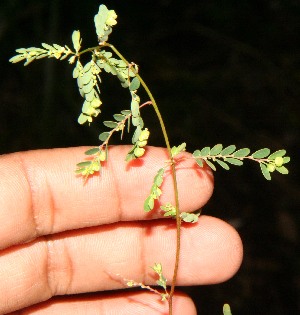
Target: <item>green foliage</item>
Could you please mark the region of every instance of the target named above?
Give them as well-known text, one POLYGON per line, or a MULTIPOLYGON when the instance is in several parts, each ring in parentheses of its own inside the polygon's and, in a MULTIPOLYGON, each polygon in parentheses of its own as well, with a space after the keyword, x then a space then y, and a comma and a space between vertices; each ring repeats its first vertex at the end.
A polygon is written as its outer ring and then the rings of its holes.
MULTIPOLYGON (((158 286, 161 286, 166 292, 167 286, 167 280, 163 275, 162 269, 162 265, 159 263, 155 263, 153 267, 151 267, 159 277, 159 278, 156 282, 158 286)), ((162 297, 162 301, 166 300, 168 296, 168 294, 163 294, 162 297)))
POLYGON ((80 34, 80 31, 74 31, 72 35, 72 40, 73 46, 77 54, 80 50, 82 41, 80 34))
MULTIPOLYGON (((190 213, 182 212, 180 215, 181 220, 188 223, 194 223, 198 222, 199 216, 200 216, 200 212, 194 213, 190 213)), ((160 207, 165 213, 164 212, 164 217, 171 217, 175 219, 176 217, 176 207, 171 204, 172 203, 168 203, 160 207)))
POLYGON ((79 124, 83 124, 87 122, 91 123, 93 121, 93 117, 97 117, 100 112, 101 112, 99 108, 102 103, 99 96, 100 90, 97 81, 97 77, 100 82, 99 72, 101 71, 94 61, 92 60, 83 67, 79 60, 78 60, 74 69, 73 74, 73 78, 76 78, 80 94, 85 100, 82 107, 82 112, 78 119, 79 124))
POLYGON ((152 186, 151 189, 150 194, 146 199, 144 203, 144 211, 147 212, 153 210, 155 200, 158 200, 162 192, 160 188, 163 182, 163 177, 165 170, 166 169, 162 168, 160 169, 159 169, 155 177, 154 176, 154 181, 152 186))
POLYGON ((77 166, 76 173, 80 174, 86 178, 90 175, 94 174, 95 172, 99 172, 101 168, 101 162, 105 161, 107 156, 107 155, 106 151, 100 150, 98 148, 97 152, 94 148, 85 152, 86 155, 95 155, 94 159, 92 160, 81 162, 76 165, 77 166))
MULTIPOLYGON (((28 65, 35 60, 36 60, 48 57, 49 58, 54 58, 62 60, 66 59, 70 54, 74 54, 69 47, 65 45, 64 47, 57 44, 53 44, 53 46, 50 45, 45 43, 42 43, 43 48, 39 48, 33 47, 16 49, 17 55, 8 60, 12 63, 16 63, 25 60, 24 66, 28 65)), ((74 59, 69 59, 70 62, 74 59)))
POLYGON ((223 315, 232 315, 232 313, 229 305, 228 304, 224 304, 223 309, 223 315))
POLYGON ((237 150, 235 145, 231 145, 224 148, 222 144, 218 144, 213 147, 205 147, 201 150, 194 150, 193 156, 197 164, 201 167, 203 167, 203 161, 212 169, 216 172, 216 164, 217 164, 226 170, 229 170, 230 168, 229 164, 237 166, 243 165, 243 161, 246 159, 254 161, 260 164, 260 168, 263 175, 267 180, 271 180, 271 173, 275 171, 275 170, 282 174, 288 174, 288 169, 283 165, 290 161, 290 157, 285 157, 286 151, 284 150, 280 150, 270 154, 270 149, 266 148, 261 149, 256 151, 250 156, 250 149, 244 148, 237 150))
POLYGON ((108 40, 108 36, 111 34, 112 30, 112 26, 116 25, 117 21, 116 20, 117 16, 114 10, 108 10, 106 6, 104 5, 100 5, 99 9, 98 14, 95 15, 94 19, 96 30, 97 36, 98 34, 98 39, 100 43, 105 42, 108 40))
POLYGON ((181 219, 185 222, 190 223, 194 223, 198 222, 199 216, 200 216, 200 212, 198 213, 190 213, 182 212, 180 215, 181 219))
POLYGON ((170 203, 168 203, 160 207, 165 213, 164 214, 165 217, 171 217, 175 218, 176 216, 176 207, 175 207, 170 203))
POLYGON ((173 146, 171 149, 171 153, 173 158, 182 152, 184 152, 186 149, 186 143, 184 143, 180 144, 180 145, 176 147, 177 146, 173 146))
POLYGON ((128 287, 136 287, 138 286, 144 289, 146 289, 156 294, 160 295, 162 301, 166 301, 169 299, 169 295, 167 291, 167 280, 164 276, 162 272, 162 267, 161 263, 155 263, 151 268, 158 276, 159 278, 156 282, 157 285, 163 288, 164 292, 160 292, 151 287, 146 285, 142 283, 135 282, 134 280, 122 279, 125 280, 128 287))
POLYGON ((131 66, 127 65, 126 62, 120 59, 114 58, 112 53, 103 49, 96 51, 94 51, 94 56, 96 60, 98 67, 106 72, 115 76, 119 79, 121 84, 123 88, 128 88, 130 85, 130 78, 135 77, 135 74, 131 66))

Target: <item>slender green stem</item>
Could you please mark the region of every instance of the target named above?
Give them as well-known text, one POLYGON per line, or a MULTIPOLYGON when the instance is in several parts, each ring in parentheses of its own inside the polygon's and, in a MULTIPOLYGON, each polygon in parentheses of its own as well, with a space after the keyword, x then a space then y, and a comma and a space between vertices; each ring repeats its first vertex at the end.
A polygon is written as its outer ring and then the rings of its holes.
POLYGON ((102 46, 96 46, 97 47, 92 47, 81 51, 76 54, 77 57, 78 55, 78 57, 83 54, 89 52, 96 50, 98 50, 100 49, 98 48, 102 46))
MULTIPOLYGON (((159 110, 156 102, 151 92, 146 84, 139 74, 136 71, 135 74, 138 79, 148 95, 151 101, 159 121, 164 138, 168 152, 171 163, 171 168, 173 179, 173 185, 175 198, 176 216, 176 249, 175 262, 173 276, 170 293, 169 294, 169 314, 172 315, 172 300, 176 284, 179 263, 180 253, 180 240, 181 224, 181 220, 179 210, 179 199, 177 181, 175 163, 171 153, 171 148, 168 137, 165 125, 163 119, 159 110)), ((105 45, 109 47, 130 67, 130 64, 123 56, 113 45, 106 43, 105 45)))

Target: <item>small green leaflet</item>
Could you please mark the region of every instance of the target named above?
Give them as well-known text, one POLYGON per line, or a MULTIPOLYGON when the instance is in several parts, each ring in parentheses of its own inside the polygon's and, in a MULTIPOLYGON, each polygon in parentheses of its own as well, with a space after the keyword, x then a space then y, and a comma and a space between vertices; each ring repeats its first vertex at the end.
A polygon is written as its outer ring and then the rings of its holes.
POLYGON ((222 144, 218 144, 214 146, 210 151, 210 155, 214 156, 220 154, 220 151, 221 153, 223 147, 222 144))
POLYGON ((81 162, 77 164, 77 167, 86 167, 91 165, 92 161, 84 161, 86 162, 81 162))
POLYGON ((287 168, 283 166, 279 166, 281 167, 276 167, 276 170, 280 173, 284 175, 287 175, 289 172, 287 168))
POLYGON ((162 169, 159 169, 155 177, 154 176, 154 181, 152 186, 151 189, 150 194, 146 199, 144 203, 144 211, 147 212, 153 210, 154 206, 154 200, 159 199, 159 198, 162 193, 160 187, 162 185, 163 181, 163 177, 165 169, 164 168, 160 168, 162 169))
POLYGON ((90 149, 85 152, 86 155, 93 155, 99 152, 99 147, 95 147, 95 148, 90 149))
POLYGON ((236 146, 234 145, 229 145, 229 146, 223 149, 220 154, 223 156, 232 154, 236 149, 236 146))
POLYGON ((231 309, 229 305, 228 304, 224 304, 223 309, 223 315, 232 315, 231 309))
POLYGON ((271 154, 268 158, 270 160, 272 160, 276 158, 277 157, 282 157, 286 154, 286 150, 279 150, 271 154))
POLYGON ((269 171, 266 165, 262 163, 260 163, 260 167, 263 175, 267 180, 271 180, 271 176, 269 171))
POLYGON ((220 166, 226 170, 229 170, 230 169, 229 165, 222 161, 218 159, 216 159, 216 161, 220 166))
POLYGON ((110 134, 109 132, 104 132, 99 135, 99 140, 104 141, 106 141, 110 134))
POLYGON ((201 151, 201 156, 206 156, 210 154, 210 147, 204 147, 201 151))
POLYGON ((115 120, 119 122, 124 120, 125 118, 125 116, 121 114, 114 114, 113 116, 115 120))
POLYGON ((210 168, 215 171, 216 171, 216 167, 215 166, 211 161, 207 160, 205 160, 205 161, 210 168))
POLYGON ((115 128, 118 126, 118 123, 113 121, 103 121, 103 123, 106 127, 114 129, 115 128))
POLYGON ((253 153, 252 156, 254 158, 259 159, 267 157, 270 153, 270 149, 266 148, 262 148, 264 149, 261 149, 253 153))
POLYGON ((251 150, 247 148, 243 148, 238 150, 233 154, 234 156, 235 157, 245 157, 249 155, 250 151, 251 150))
POLYGON ((180 216, 183 221, 189 223, 196 223, 198 221, 200 214, 201 213, 190 213, 182 212, 180 216))
POLYGON ((74 31, 72 35, 72 38, 73 46, 76 52, 79 52, 80 48, 81 48, 81 44, 80 31, 74 31))
POLYGON ((176 147, 177 146, 173 146, 171 149, 171 153, 172 157, 174 157, 180 153, 186 150, 186 143, 184 143, 180 144, 180 145, 176 147))
POLYGON ((135 76, 131 82, 129 87, 130 91, 134 91, 138 89, 140 85, 140 82, 138 78, 136 77, 135 76))
POLYGON ((239 166, 243 165, 243 161, 240 160, 235 158, 225 158, 224 160, 229 163, 234 165, 239 166))

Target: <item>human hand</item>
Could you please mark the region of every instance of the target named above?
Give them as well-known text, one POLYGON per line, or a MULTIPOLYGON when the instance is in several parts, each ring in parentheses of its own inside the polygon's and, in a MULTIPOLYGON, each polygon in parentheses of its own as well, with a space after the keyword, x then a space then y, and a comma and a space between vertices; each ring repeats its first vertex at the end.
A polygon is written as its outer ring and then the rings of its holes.
MULTIPOLYGON (((31 151, 0 156, 1 185, 0 190, 0 306, 1 314, 124 314, 167 314, 167 303, 160 301, 160 296, 147 291, 109 291, 126 287, 121 278, 113 275, 121 274, 124 278, 153 285, 157 279, 149 267, 158 262, 162 263, 165 277, 171 282, 175 251, 176 228, 173 220, 153 220, 162 216, 157 210, 148 214, 143 211, 143 202, 150 190, 155 173, 168 158, 165 149, 149 147, 143 159, 125 164, 124 159, 128 146, 110 147, 109 160, 99 176, 92 176, 84 185, 82 177, 74 175, 74 165, 81 159, 85 148, 75 148, 31 151)), ((240 238, 233 228, 221 220, 206 216, 200 216, 198 223, 182 225, 182 250, 177 284, 182 286, 218 283, 230 278, 239 268, 242 258, 242 246, 240 238)), ((196 170, 193 160, 181 161, 177 171, 181 211, 193 211, 203 206, 212 194, 213 182, 211 172, 207 169, 196 170)), ((174 314, 197 314, 191 298, 178 292, 174 297, 174 314)), ((171 176, 166 177, 160 202, 165 203, 173 200, 171 176)))

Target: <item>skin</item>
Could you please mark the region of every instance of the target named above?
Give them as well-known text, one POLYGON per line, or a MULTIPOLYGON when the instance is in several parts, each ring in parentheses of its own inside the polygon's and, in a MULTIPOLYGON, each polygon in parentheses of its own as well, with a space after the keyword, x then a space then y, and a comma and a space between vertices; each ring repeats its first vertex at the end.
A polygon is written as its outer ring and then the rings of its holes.
MULTIPOLYGON (((162 219, 159 203, 151 213, 143 212, 143 202, 150 190, 156 171, 163 166, 167 158, 166 150, 149 146, 143 158, 126 164, 124 160, 129 146, 110 147, 109 160, 99 175, 92 176, 85 184, 83 178, 74 174, 74 166, 83 159, 84 148, 75 148, 29 151, 0 156, 1 185, 0 190, 0 273, 0 314, 164 314, 168 314, 166 303, 160 301, 160 296, 147 291, 125 291, 119 289, 127 288, 125 278, 151 285, 156 283, 155 273, 148 267, 157 262, 162 263, 164 276, 171 282, 174 264, 176 231, 174 219, 162 219)), ((230 225, 216 218, 203 215, 196 224, 182 224, 182 249, 177 285, 184 286, 219 283, 228 279, 236 273, 242 261, 242 245, 239 235, 230 225)), ((208 168, 199 169, 191 158, 177 163, 181 211, 193 211, 203 206, 209 199, 213 190, 213 176, 208 168)), ((178 292, 174 298, 174 314, 196 314, 194 304, 188 296, 178 292)), ((161 204, 173 201, 171 174, 167 172, 162 189, 161 204)))

